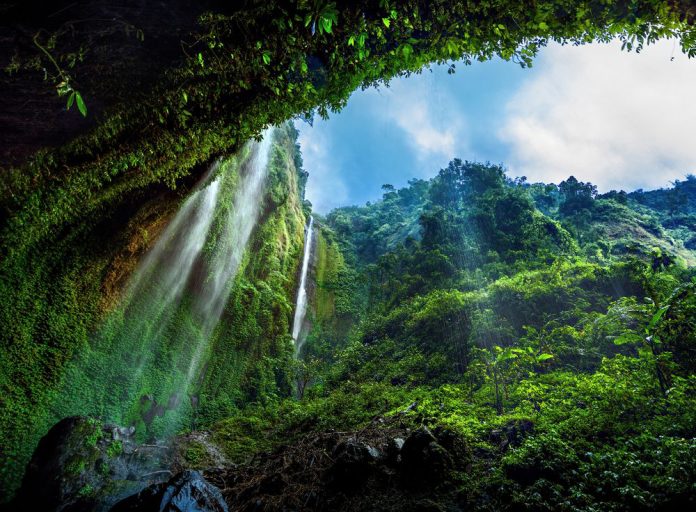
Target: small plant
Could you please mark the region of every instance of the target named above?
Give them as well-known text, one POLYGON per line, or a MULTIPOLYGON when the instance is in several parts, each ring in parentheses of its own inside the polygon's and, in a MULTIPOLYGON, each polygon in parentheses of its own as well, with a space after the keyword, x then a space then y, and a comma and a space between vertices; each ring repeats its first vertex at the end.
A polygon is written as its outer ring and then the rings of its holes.
MULTIPOLYGON (((38 39, 42 32, 37 32, 33 39, 34 45, 45 55, 55 68, 57 73, 56 78, 58 82, 56 86, 57 92, 60 97, 67 96, 66 110, 70 110, 73 104, 77 103, 77 108, 84 118, 87 114, 87 108, 80 92, 75 89, 72 84, 72 79, 65 69, 62 68, 48 50, 48 49, 41 44, 38 39)), ((51 38, 49 46, 56 44, 51 38)), ((48 73, 45 71, 45 79, 48 79, 48 73)))
POLYGON ((325 3, 318 0, 315 0, 310 12, 305 15, 304 20, 305 27, 310 27, 313 35, 315 34, 318 29, 320 35, 325 34, 331 34, 334 26, 338 21, 338 11, 335 2, 329 2, 325 3))

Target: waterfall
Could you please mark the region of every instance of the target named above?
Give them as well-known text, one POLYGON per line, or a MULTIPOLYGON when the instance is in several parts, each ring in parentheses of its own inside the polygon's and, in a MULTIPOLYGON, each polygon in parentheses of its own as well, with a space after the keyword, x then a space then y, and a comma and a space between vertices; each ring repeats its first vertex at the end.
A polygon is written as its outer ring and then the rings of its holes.
MULTIPOLYGON (((203 339, 208 340, 217 325, 232 288, 234 278, 241 263, 249 240, 260 214, 260 207, 263 197, 269 157, 270 137, 265 135, 250 162, 250 172, 245 174, 236 190, 231 208, 227 212, 224 223, 226 227, 209 264, 209 277, 205 282, 197 302, 197 307, 202 319, 203 339)), ((188 368, 186 386, 191 383, 198 368, 202 354, 207 347, 203 344, 198 344, 188 368)))
POLYGON ((300 338, 303 323, 305 318, 307 305, 307 298, 306 281, 311 253, 313 234, 313 217, 310 216, 308 225, 306 229, 303 260, 301 271, 300 284, 297 295, 295 313, 293 321, 292 336, 296 346, 296 353, 300 350, 303 342, 300 338))
POLYGON ((272 135, 270 128, 259 142, 250 142, 238 154, 217 162, 209 170, 191 195, 185 200, 132 275, 119 305, 96 334, 92 345, 81 349, 76 360, 69 367, 61 388, 53 399, 53 414, 58 418, 76 414, 89 414, 124 424, 137 424, 138 432, 148 431, 149 435, 166 436, 181 428, 199 404, 196 387, 201 381, 205 365, 216 331, 255 226, 259 220, 265 189, 272 135))

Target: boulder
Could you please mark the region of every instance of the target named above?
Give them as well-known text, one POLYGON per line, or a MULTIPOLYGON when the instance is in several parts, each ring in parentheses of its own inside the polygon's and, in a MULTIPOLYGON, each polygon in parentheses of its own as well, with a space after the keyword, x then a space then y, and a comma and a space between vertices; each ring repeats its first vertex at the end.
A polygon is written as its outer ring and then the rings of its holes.
POLYGON ((229 512, 227 506, 219 489, 206 481, 198 471, 187 470, 180 473, 165 483, 151 485, 140 492, 121 501, 112 508, 110 512, 229 512))
POLYGON ((28 465, 20 488, 15 499, 14 505, 17 510, 75 510, 91 510, 94 506, 94 496, 100 488, 104 486, 109 474, 109 457, 121 448, 123 440, 114 440, 110 431, 103 428, 100 422, 90 418, 76 416, 66 418, 55 424, 40 441, 28 465))
POLYGON ((365 482, 370 474, 373 467, 373 462, 380 458, 380 452, 374 448, 353 438, 351 438, 338 444, 334 449, 332 455, 334 462, 327 472, 329 484, 336 488, 348 491, 353 490, 365 482))
POLYGON ((167 447, 157 445, 138 446, 134 441, 135 428, 104 424, 92 418, 76 416, 66 418, 55 424, 40 441, 27 467, 21 486, 9 510, 54 511, 71 512, 108 510, 114 503, 152 483, 156 483, 172 476, 167 470, 167 447))
POLYGON ((454 466, 451 455, 439 442, 427 427, 421 427, 410 435, 406 440, 401 451, 401 463, 405 482, 410 485, 431 485, 443 481, 454 466))
POLYGON ((438 442, 450 455, 457 468, 465 468, 471 461, 471 450, 461 435, 450 429, 442 427, 437 427, 433 433, 438 442))
POLYGON ((386 447, 386 454, 385 461, 388 465, 392 466, 396 465, 401 462, 401 450, 405 442, 403 438, 397 437, 389 440, 386 447))

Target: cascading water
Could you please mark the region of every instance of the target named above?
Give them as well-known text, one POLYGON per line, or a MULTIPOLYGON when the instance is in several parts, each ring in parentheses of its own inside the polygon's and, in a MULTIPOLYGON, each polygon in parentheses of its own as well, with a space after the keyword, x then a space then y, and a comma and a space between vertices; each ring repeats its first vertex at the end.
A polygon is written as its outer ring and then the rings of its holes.
MULTIPOLYGON (((217 241, 216 248, 208 265, 209 273, 198 299, 196 306, 202 320, 201 325, 203 339, 208 340, 219 321, 221 314, 230 294, 234 278, 240 265, 253 229, 258 220, 264 190, 263 185, 266 177, 269 157, 270 136, 266 135, 258 146, 250 162, 250 167, 255 172, 248 172, 237 187, 231 208, 227 210, 224 223, 226 227, 217 241)), ((190 362, 187 374, 186 387, 193 381, 206 345, 199 343, 190 362)))
POLYGON ((224 308, 228 300, 249 240, 261 213, 272 135, 270 128, 259 142, 251 142, 237 155, 213 165, 195 192, 188 197, 133 274, 121 304, 108 318, 91 345, 80 350, 77 359, 69 368, 62 387, 54 398, 53 415, 58 418, 75 414, 89 414, 124 424, 136 424, 138 431, 161 437, 176 431, 195 411, 198 399, 195 390, 224 308))
POLYGON ((300 337, 306 313, 307 305, 307 277, 309 266, 309 262, 311 255, 313 235, 313 217, 310 215, 308 226, 306 230, 303 259, 301 271, 300 284, 297 295, 295 312, 293 321, 292 336, 295 343, 296 354, 300 352, 304 339, 300 337))

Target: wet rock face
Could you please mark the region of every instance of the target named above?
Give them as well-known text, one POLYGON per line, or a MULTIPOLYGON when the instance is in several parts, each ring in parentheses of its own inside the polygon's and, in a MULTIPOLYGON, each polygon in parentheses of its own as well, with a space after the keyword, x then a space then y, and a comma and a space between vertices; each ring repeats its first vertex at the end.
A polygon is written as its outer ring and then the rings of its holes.
POLYGON ((29 463, 20 489, 10 510, 62 511, 66 512, 107 510, 112 504, 152 483, 172 476, 165 468, 168 458, 165 447, 154 445, 137 445, 134 441, 135 428, 103 424, 96 420, 85 417, 68 417, 55 424, 41 440, 29 463))
POLYGON ((228 512, 228 508, 219 489, 207 482, 199 472, 187 470, 177 475, 164 484, 154 484, 137 494, 119 502, 112 508, 110 512, 228 512))

